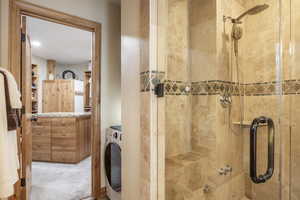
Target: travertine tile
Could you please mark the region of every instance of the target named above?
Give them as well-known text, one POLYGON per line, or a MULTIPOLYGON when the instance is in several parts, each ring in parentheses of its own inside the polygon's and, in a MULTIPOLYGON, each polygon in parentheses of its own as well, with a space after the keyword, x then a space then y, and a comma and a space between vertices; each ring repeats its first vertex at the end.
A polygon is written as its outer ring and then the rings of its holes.
POLYGON ((191 152, 179 155, 171 157, 166 160, 166 175, 167 179, 166 190, 167 194, 166 195, 167 199, 192 199, 196 198, 199 192, 204 186, 207 181, 206 171, 208 166, 207 165, 207 156, 200 152, 191 152))
MULTIPOLYGON (((270 199, 279 199, 280 188, 279 173, 282 165, 282 182, 288 185, 290 172, 292 176, 292 196, 293 200, 300 198, 300 189, 297 185, 300 155, 298 132, 298 125, 300 109, 298 95, 293 98, 289 96, 280 97, 279 95, 234 97, 232 107, 224 109, 220 106, 219 95, 193 96, 167 96, 165 101, 166 115, 166 188, 166 199, 175 200, 212 199, 216 200, 255 199, 259 200, 270 199), (242 116, 247 121, 252 121, 255 117, 266 116, 272 118, 276 125, 275 150, 275 172, 273 177, 268 183, 257 185, 252 183, 249 177, 249 127, 242 128, 231 123, 240 121, 242 116), (217 170, 227 164, 233 167, 232 175, 224 177, 219 175, 217 170), (203 193, 203 187, 207 183, 213 188, 208 195, 203 193), (201 157, 191 156, 196 152, 200 153, 201 157), (288 155, 290 147, 293 155, 288 155), (293 132, 289 135, 291 127, 293 132), (202 164, 204 159, 207 164, 202 164), (282 163, 278 162, 282 159, 282 163)), ((168 0, 167 54, 168 60, 166 69, 167 79, 177 81, 184 81, 223 80, 247 83, 280 81, 282 77, 300 79, 300 73, 298 65, 299 56, 295 55, 294 65, 288 65, 288 59, 284 58, 284 64, 281 70, 276 62, 278 39, 278 21, 279 12, 277 3, 272 0, 230 0, 226 1, 194 0, 168 0), (236 60, 234 56, 231 35, 232 24, 228 22, 224 24, 223 15, 236 17, 251 7, 264 3, 270 4, 270 8, 259 14, 245 17, 241 26, 243 30, 243 36, 239 43, 239 68, 237 71, 236 60)), ((259 129, 258 150, 258 170, 260 174, 265 173, 267 156, 267 131, 265 127, 259 129)), ((294 39, 299 41, 300 35, 295 27, 294 39)), ((287 56, 287 44, 284 43, 284 56, 287 56)), ((300 15, 295 14, 294 21, 299 21, 300 15)), ((289 193, 288 188, 282 188, 283 193, 289 193)), ((283 36, 285 43, 288 38, 286 32, 283 36)), ((294 6, 300 7, 298 0, 294 6)), ((286 23, 284 27, 288 28, 290 24, 286 23)), ((257 94, 261 91, 256 88, 257 94)), ((296 49, 300 48, 296 44, 296 49)))
POLYGON ((171 80, 184 81, 188 80, 188 28, 187 30, 188 24, 188 0, 168 0, 168 11, 169 15, 168 20, 168 51, 167 77, 171 80))
POLYGON ((191 149, 190 126, 191 121, 190 106, 191 106, 190 101, 191 96, 180 95, 178 96, 166 96, 166 122, 165 126, 166 130, 166 156, 188 153, 191 149))

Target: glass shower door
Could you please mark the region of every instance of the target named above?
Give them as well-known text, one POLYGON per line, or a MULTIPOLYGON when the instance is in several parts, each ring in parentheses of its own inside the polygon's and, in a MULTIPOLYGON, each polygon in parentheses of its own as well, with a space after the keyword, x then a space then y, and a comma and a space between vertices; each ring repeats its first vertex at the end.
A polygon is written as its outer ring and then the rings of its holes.
POLYGON ((164 169, 164 179, 158 179, 164 182, 157 185, 164 186, 163 200, 289 200, 283 196, 282 171, 285 170, 283 163, 283 153, 287 149, 281 135, 289 131, 289 125, 286 112, 289 100, 283 93, 285 71, 282 64, 280 25, 280 1, 268 0, 232 0, 228 1, 204 0, 162 0, 159 4, 158 29, 160 38, 158 46, 159 60, 163 60, 164 83, 165 95, 160 101, 158 112, 163 122, 159 122, 159 132, 163 134, 162 140, 159 144, 159 153, 163 149, 163 154, 159 154, 158 168, 164 169), (250 153, 251 139, 251 124, 256 119, 261 119, 256 128, 256 145, 250 153), (251 170, 255 163, 258 182, 251 178, 251 170), (256 155, 256 160, 250 166, 250 155, 256 155), (267 175, 261 178, 261 174, 267 175))
POLYGON ((239 57, 241 61, 240 70, 243 71, 244 103, 243 109, 244 117, 243 133, 244 141, 244 152, 243 156, 244 160, 245 186, 245 196, 250 199, 261 200, 278 200, 282 199, 282 146, 282 135, 284 127, 284 107, 286 99, 283 95, 283 74, 284 72, 282 64, 281 46, 280 17, 280 1, 261 0, 259 1, 245 1, 244 8, 247 9, 262 5, 269 6, 262 12, 251 15, 244 19, 243 26, 244 30, 243 37, 240 41, 239 46, 241 53, 239 57))
POLYGON ((289 146, 289 157, 287 157, 286 162, 289 163, 287 170, 286 170, 289 174, 289 179, 286 181, 289 182, 289 200, 299 200, 300 198, 300 145, 300 95, 300 66, 299 68, 300 60, 300 28, 299 30, 300 22, 300 2, 296 0, 291 0, 286 7, 285 11, 286 17, 287 15, 286 21, 291 23, 286 23, 287 41, 286 39, 287 53, 287 62, 286 64, 288 69, 286 75, 288 81, 286 83, 286 87, 290 92, 289 96, 290 104, 289 110, 290 124, 290 131, 285 137, 287 138, 289 146))

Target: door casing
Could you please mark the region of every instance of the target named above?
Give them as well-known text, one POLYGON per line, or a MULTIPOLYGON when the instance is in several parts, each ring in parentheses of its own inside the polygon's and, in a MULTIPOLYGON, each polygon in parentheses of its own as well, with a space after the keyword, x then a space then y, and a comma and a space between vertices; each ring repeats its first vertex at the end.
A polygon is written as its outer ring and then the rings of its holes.
MULTIPOLYGON (((105 189, 101 188, 101 110, 101 35, 102 31, 101 24, 93 21, 82 18, 58 11, 36 5, 20 0, 9 0, 9 12, 9 68, 15 77, 20 87, 22 74, 21 58, 21 16, 25 15, 68 26, 88 31, 92 33, 92 64, 93 68, 92 73, 92 118, 91 123, 92 137, 92 148, 91 152, 92 160, 92 168, 91 172, 92 176, 92 197, 98 198, 104 195, 105 189)), ((23 147, 21 153, 29 153, 24 151, 33 151, 29 148, 23 147)), ((17 197, 23 195, 17 194, 17 197)), ((28 200, 26 199, 21 199, 22 200, 28 200)))

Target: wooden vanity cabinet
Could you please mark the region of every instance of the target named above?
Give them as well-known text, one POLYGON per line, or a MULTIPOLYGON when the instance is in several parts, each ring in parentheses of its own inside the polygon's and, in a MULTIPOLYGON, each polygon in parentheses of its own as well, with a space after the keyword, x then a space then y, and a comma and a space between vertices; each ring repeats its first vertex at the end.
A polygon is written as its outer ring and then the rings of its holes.
POLYGON ((90 155, 91 151, 91 135, 90 120, 90 116, 83 116, 85 117, 63 118, 38 118, 37 122, 33 123, 33 160, 38 161, 47 161, 65 163, 77 163, 90 155))
POLYGON ((42 161, 51 161, 51 120, 49 119, 43 118, 39 118, 37 121, 32 123, 32 152, 33 150, 32 155, 33 160, 42 161))
POLYGON ((52 153, 52 161, 55 162, 76 162, 76 150, 77 145, 76 144, 77 135, 76 130, 76 119, 74 118, 55 118, 53 119, 52 120, 52 132, 51 137, 52 143, 51 147, 52 153))

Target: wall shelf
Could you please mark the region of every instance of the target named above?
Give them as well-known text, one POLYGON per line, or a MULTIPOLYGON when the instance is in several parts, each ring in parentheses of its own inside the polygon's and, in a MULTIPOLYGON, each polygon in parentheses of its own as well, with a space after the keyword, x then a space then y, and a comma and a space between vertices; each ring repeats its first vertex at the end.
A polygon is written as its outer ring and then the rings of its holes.
POLYGON ((91 84, 92 72, 90 71, 86 71, 84 75, 84 109, 86 112, 90 112, 92 107, 91 106, 91 84))
POLYGON ((38 95, 39 79, 39 66, 35 64, 32 64, 32 113, 38 113, 38 95))
MULTIPOLYGON (((242 124, 242 126, 246 128, 251 126, 252 122, 253 121, 243 121, 242 124)), ((233 126, 234 125, 240 126, 241 124, 241 122, 233 122, 233 126)), ((258 126, 267 126, 266 122, 265 124, 261 124, 258 126)))

